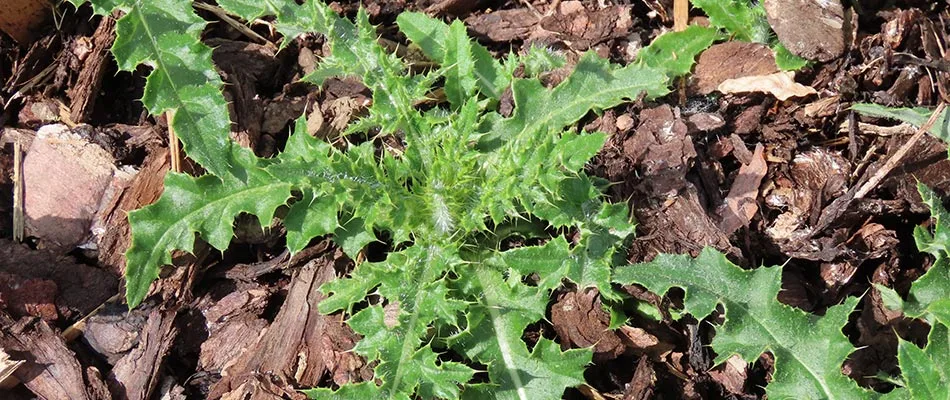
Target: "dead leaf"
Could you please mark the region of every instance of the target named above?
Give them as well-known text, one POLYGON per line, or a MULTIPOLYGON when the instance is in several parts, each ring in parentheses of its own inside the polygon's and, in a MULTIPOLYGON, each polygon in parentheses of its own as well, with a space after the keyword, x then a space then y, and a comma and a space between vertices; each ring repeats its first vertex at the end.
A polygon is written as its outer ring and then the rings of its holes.
POLYGON ((725 80, 718 86, 717 90, 725 94, 730 94, 756 92, 761 92, 771 94, 780 100, 784 101, 793 97, 803 97, 818 93, 815 89, 809 86, 802 85, 794 81, 794 72, 780 72, 767 75, 751 76, 725 80))
POLYGON ((745 383, 747 379, 748 365, 739 355, 734 355, 725 362, 719 365, 709 372, 710 377, 721 384, 730 393, 737 394, 741 394, 745 392, 745 383))

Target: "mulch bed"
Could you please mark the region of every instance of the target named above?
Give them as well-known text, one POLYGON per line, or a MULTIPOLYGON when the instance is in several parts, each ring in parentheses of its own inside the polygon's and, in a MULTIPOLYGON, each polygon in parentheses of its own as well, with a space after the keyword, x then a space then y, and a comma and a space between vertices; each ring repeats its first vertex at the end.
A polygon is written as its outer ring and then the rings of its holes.
MULTIPOLYGON (((238 238, 223 255, 198 245, 195 255, 179 255, 141 307, 128 311, 119 296, 129 231, 125 213, 157 199, 168 166, 167 121, 146 114, 140 102, 147 69, 120 73, 108 51, 116 26, 113 18, 93 17, 90 8, 61 7, 62 20, 30 43, 18 43, 0 33, 0 142, 0 256, 0 346, 16 360, 27 360, 13 375, 21 384, 1 392, 3 398, 260 399, 303 397, 295 389, 372 379, 372 366, 349 350, 359 338, 335 315, 318 314, 319 285, 352 268, 354 263, 328 241, 319 241, 292 258, 284 250, 281 232, 254 232, 255 221, 237 221, 238 238), (32 200, 26 240, 13 241, 14 141, 22 144, 33 179, 25 197, 32 200), (50 124, 66 123, 70 137, 48 143, 50 124), (71 184, 66 200, 52 196, 71 184)), ((627 259, 635 264, 665 253, 697 254, 705 246, 715 247, 743 267, 785 264, 780 301, 816 314, 850 296, 864 296, 844 331, 858 349, 842 368, 862 385, 886 392, 892 386, 875 375, 897 375, 896 334, 923 344, 928 327, 885 308, 870 284, 883 284, 904 293, 931 262, 913 246, 912 230, 929 219, 915 187, 918 179, 943 195, 950 194, 950 165, 945 144, 928 136, 869 194, 855 199, 854 188, 862 186, 915 130, 892 122, 857 116, 848 107, 855 102, 931 107, 950 98, 948 4, 928 1, 860 1, 860 11, 848 17, 844 42, 828 41, 829 33, 805 23, 794 32, 818 61, 798 72, 794 80, 815 93, 782 100, 762 92, 723 94, 716 89, 726 79, 776 73, 770 50, 760 45, 736 42, 719 43, 701 56, 693 74, 666 98, 628 104, 585 117, 578 127, 610 133, 608 142, 587 171, 615 183, 608 193, 612 201, 630 203, 639 225, 627 259)), ((594 363, 585 374, 589 385, 567 391, 566 398, 613 399, 686 398, 760 399, 773 369, 769 353, 750 366, 731 361, 713 368, 709 343, 714 327, 700 321, 660 322, 635 318, 624 329, 606 331, 609 320, 597 292, 562 289, 554 294, 547 319, 529 328, 524 337, 550 336, 566 347, 594 347, 594 363)), ((394 17, 407 10, 464 21, 470 34, 499 55, 537 45, 565 53, 570 61, 588 49, 619 63, 632 62, 638 49, 672 26, 672 1, 545 1, 383 0, 362 3, 384 38, 399 42, 394 17)), ((357 81, 332 79, 319 88, 295 82, 318 61, 324 40, 306 34, 278 53, 274 34, 258 26, 254 30, 271 43, 259 43, 221 22, 204 33, 226 85, 235 140, 264 157, 280 151, 292 120, 304 112, 321 116, 318 136, 333 137, 362 112, 372 94, 357 81)), ((651 302, 662 301, 636 287, 628 287, 630 295, 651 302)), ((785 10, 786 22, 807 19, 806 10, 785 10)), ((336 4, 343 13, 354 14, 359 2, 336 4)), ((208 21, 218 21, 212 12, 198 11, 208 21)), ((693 23, 704 23, 701 13, 693 11, 693 23)))

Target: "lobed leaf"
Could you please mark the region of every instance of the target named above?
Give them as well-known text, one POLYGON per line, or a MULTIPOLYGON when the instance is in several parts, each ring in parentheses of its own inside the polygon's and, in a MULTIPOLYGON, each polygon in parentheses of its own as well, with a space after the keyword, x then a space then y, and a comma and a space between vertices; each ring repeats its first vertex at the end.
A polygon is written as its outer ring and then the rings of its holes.
POLYGON ((209 175, 197 178, 169 171, 165 181, 165 190, 161 198, 154 204, 129 213, 129 219, 132 230, 131 244, 127 252, 126 294, 130 309, 136 307, 148 293, 149 286, 158 276, 160 266, 172 263, 171 251, 176 249, 192 252, 196 233, 215 248, 222 251, 227 248, 233 235, 233 221, 241 212, 258 216, 264 229, 270 224, 276 208, 284 204, 290 196, 291 185, 271 179, 270 175, 260 172, 250 176, 247 182, 230 179, 223 180, 209 175))
POLYGON ((462 398, 478 399, 485 398, 531 400, 560 399, 565 389, 583 383, 584 366, 591 362, 592 352, 588 349, 577 349, 561 352, 559 345, 542 337, 530 353, 521 337, 524 330, 529 324, 543 318, 550 292, 540 287, 525 286, 516 280, 504 280, 499 271, 475 265, 461 274, 457 283, 462 291, 477 299, 477 303, 469 307, 466 317, 467 329, 448 338, 448 342, 455 350, 469 358, 487 365, 491 384, 470 384, 462 394, 462 398))
MULTIPOLYGON (((928 252, 935 257, 934 263, 925 274, 913 282, 906 301, 892 300, 887 306, 902 309, 907 316, 914 318, 920 317, 929 312, 946 313, 947 308, 950 297, 950 257, 948 257, 948 244, 950 244, 950 215, 941 203, 939 198, 934 191, 921 183, 918 183, 918 190, 924 202, 931 210, 934 226, 932 233, 921 227, 916 227, 914 233, 915 240, 920 251, 928 252)), ((885 288, 879 288, 884 294, 890 294, 894 290, 885 288)), ((897 297, 895 293, 888 297, 897 297)))
POLYGON ((808 65, 808 60, 807 60, 792 53, 780 42, 775 42, 772 46, 772 48, 775 58, 776 65, 783 71, 796 71, 801 69, 808 65))
POLYGON ((563 54, 548 47, 541 46, 533 42, 527 52, 520 60, 524 67, 524 73, 526 77, 539 77, 544 73, 549 72, 562 67, 566 64, 566 60, 563 54))
POLYGON ((923 349, 910 342, 899 338, 898 351, 898 360, 910 399, 950 399, 950 337, 947 325, 940 323, 933 326, 930 333, 927 346, 923 349))
POLYGON ((770 28, 760 5, 753 7, 748 0, 692 0, 692 5, 703 10, 708 17, 711 25, 724 29, 738 39, 744 41, 765 43, 768 39, 770 28))
POLYGON ((614 281, 623 284, 637 283, 660 295, 664 295, 673 287, 682 288, 685 292, 683 312, 688 313, 699 319, 709 316, 720 304, 724 310, 725 321, 717 330, 711 345, 717 356, 715 361, 718 365, 736 353, 749 363, 758 359, 761 354, 769 350, 775 357, 775 371, 765 391, 770 398, 820 399, 866 399, 873 393, 860 387, 841 372, 842 363, 855 349, 841 331, 857 302, 856 298, 847 299, 844 304, 829 308, 824 316, 818 317, 780 303, 776 297, 781 287, 781 268, 762 268, 746 271, 729 262, 722 254, 707 247, 696 260, 684 255, 659 255, 654 261, 618 269, 615 273, 614 281))
POLYGON ((444 57, 441 62, 444 66, 445 84, 444 88, 448 101, 455 107, 459 107, 474 95, 477 82, 475 75, 475 60, 473 54, 473 46, 467 35, 465 25, 457 19, 450 26, 444 49, 444 57))
MULTIPOLYGON (((452 60, 446 59, 448 41, 450 37, 450 27, 441 21, 420 13, 404 12, 397 17, 396 22, 401 32, 407 36, 411 42, 418 46, 428 58, 444 66, 452 64, 452 60)), ((472 76, 476 77, 478 86, 482 94, 493 99, 499 99, 511 80, 513 66, 503 67, 500 62, 493 57, 485 47, 473 42, 470 47, 474 65, 472 76)))
MULTIPOLYGON (((182 142, 184 151, 211 174, 221 177, 230 175, 243 180, 245 168, 254 168, 250 151, 235 144, 229 139, 230 125, 226 103, 220 91, 222 82, 211 61, 211 49, 200 42, 199 38, 207 23, 194 13, 190 2, 175 0, 142 1, 126 0, 92 0, 94 11, 105 16, 117 8, 126 12, 117 22, 115 39, 112 52, 120 69, 131 71, 143 63, 153 69, 147 78, 145 90, 141 100, 152 116, 172 111, 174 116, 169 122, 182 142)), ((71 0, 78 5, 83 1, 71 0)))

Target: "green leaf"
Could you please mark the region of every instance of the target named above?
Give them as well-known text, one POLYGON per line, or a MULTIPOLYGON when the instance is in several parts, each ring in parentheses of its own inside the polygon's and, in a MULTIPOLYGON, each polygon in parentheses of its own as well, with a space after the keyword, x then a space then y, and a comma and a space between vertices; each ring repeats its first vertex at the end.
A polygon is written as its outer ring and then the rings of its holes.
POLYGON ((910 342, 899 338, 898 353, 898 359, 904 380, 912 398, 917 399, 950 399, 950 343, 948 343, 948 330, 946 325, 937 324, 932 329, 928 339, 928 346, 922 350, 910 342))
POLYGON ((319 198, 309 189, 304 191, 303 197, 291 206, 284 220, 284 224, 287 230, 287 246, 291 253, 295 254, 307 246, 312 238, 332 233, 337 229, 337 206, 331 197, 325 196, 319 198))
POLYGON ((352 218, 334 231, 334 241, 344 252, 348 256, 353 259, 356 259, 359 252, 367 245, 378 240, 374 233, 370 232, 365 229, 366 223, 364 220, 357 218, 352 218))
POLYGON ((497 384, 473 384, 463 394, 462 399, 471 399, 528 400, 561 399, 565 388, 576 386, 584 382, 583 375, 583 367, 590 362, 592 355, 588 349, 575 349, 562 352, 558 344, 548 339, 541 337, 531 353, 526 356, 519 353, 512 354, 511 361, 520 367, 514 371, 496 372, 500 367, 489 367, 489 373, 497 384))
POLYGON ((922 183, 918 182, 917 187, 919 193, 924 203, 931 211, 931 218, 934 222, 933 234, 919 226, 915 227, 914 236, 919 250, 925 252, 929 253, 938 259, 946 258, 950 249, 950 218, 950 214, 943 206, 941 200, 934 191, 922 183))
POLYGON ((458 313, 466 308, 466 303, 449 298, 449 292, 444 280, 438 279, 459 262, 456 255, 432 248, 426 249, 414 246, 403 252, 389 254, 385 262, 360 264, 354 271, 351 278, 327 282, 320 289, 329 296, 319 304, 320 312, 332 312, 361 301, 374 287, 381 296, 394 301, 388 305, 389 311, 378 305, 367 307, 353 315, 348 322, 355 332, 364 336, 353 350, 371 360, 379 360, 374 376, 382 382, 381 390, 385 393, 392 393, 386 398, 396 398, 419 391, 427 397, 456 398, 461 384, 466 382, 474 375, 474 370, 456 362, 436 362, 437 354, 421 340, 432 322, 456 326, 458 313))
POLYGON ((562 352, 557 344, 542 337, 530 353, 521 337, 528 324, 543 318, 548 299, 548 291, 542 288, 526 286, 517 281, 505 281, 499 272, 478 265, 474 265, 459 277, 464 290, 479 299, 478 303, 470 307, 467 314, 467 329, 448 339, 452 347, 472 360, 487 364, 491 384, 470 385, 463 393, 462 398, 478 399, 482 398, 531 400, 536 399, 560 399, 565 389, 583 383, 583 368, 591 361, 592 353, 589 349, 578 349, 562 352))
POLYGON ((271 0, 217 0, 219 6, 232 13, 240 16, 249 21, 267 15, 276 15, 280 9, 280 6, 271 0))
POLYGON ((907 316, 914 318, 919 317, 930 310, 936 302, 950 298, 950 258, 948 258, 948 244, 950 244, 950 215, 942 205, 939 198, 934 191, 921 183, 918 183, 918 190, 924 202, 931 210, 931 214, 934 221, 933 234, 920 227, 915 228, 914 235, 918 248, 922 251, 932 254, 935 258, 934 263, 925 274, 912 283, 904 309, 907 316))
POLYGON ((944 298, 932 302, 928 308, 929 312, 934 316, 939 323, 950 326, 950 298, 944 298))
POLYGON ((689 74, 695 62, 695 58, 712 44, 715 40, 720 39, 721 35, 717 29, 692 25, 682 31, 664 33, 653 40, 650 45, 640 50, 637 56, 637 62, 664 71, 668 77, 676 77, 689 74))
MULTIPOLYGON (((419 46, 427 57, 436 62, 444 65, 452 63, 446 60, 446 52, 447 40, 451 37, 449 26, 439 20, 432 18, 420 13, 404 12, 397 17, 396 22, 400 30, 404 34, 415 44, 419 46)), ((472 42, 470 51, 474 61, 474 75, 481 93, 493 99, 500 99, 505 89, 510 84, 512 69, 504 67, 492 56, 485 47, 472 42)))
POLYGON ((240 163, 253 157, 248 150, 237 145, 229 139, 230 125, 226 103, 221 93, 222 82, 211 62, 211 49, 200 42, 199 37, 207 23, 195 14, 190 2, 174 0, 142 1, 122 1, 94 2, 96 11, 105 14, 118 7, 127 13, 117 21, 116 36, 112 52, 120 69, 131 71, 142 63, 154 68, 148 76, 142 101, 151 114, 159 115, 167 111, 175 111, 170 122, 189 157, 216 176, 233 175, 241 180, 245 174, 240 163))
POLYGON ((512 92, 516 106, 514 113, 511 117, 503 119, 493 127, 493 135, 506 140, 529 138, 539 134, 547 134, 552 129, 559 129, 580 119, 592 109, 602 110, 619 104, 625 100, 635 99, 639 93, 646 93, 647 98, 654 98, 668 93, 666 78, 656 70, 637 65, 631 65, 615 70, 604 60, 589 51, 579 61, 573 73, 563 82, 553 89, 547 89, 537 80, 516 79, 512 84, 512 92))
POLYGON ((532 43, 525 56, 520 59, 524 67, 524 72, 526 77, 539 77, 544 73, 563 67, 566 63, 565 57, 561 54, 547 47, 537 45, 536 43, 532 43))
POLYGON ((661 254, 652 262, 621 268, 616 271, 614 281, 623 284, 637 283, 658 294, 665 295, 672 287, 681 287, 685 292, 683 311, 699 319, 709 316, 719 304, 725 309, 725 322, 717 330, 711 345, 717 355, 715 363, 722 363, 735 353, 748 362, 755 362, 763 352, 771 351, 775 358, 775 371, 765 391, 770 398, 820 399, 866 399, 872 394, 841 373, 842 363, 855 349, 841 331, 857 302, 857 298, 850 298, 843 304, 829 308, 824 316, 818 317, 780 303, 776 297, 781 287, 781 267, 743 270, 726 260, 725 256, 707 247, 696 260, 686 256, 661 254))
POLYGON ((874 287, 880 292, 883 304, 889 309, 893 310, 902 311, 904 307, 904 303, 903 300, 898 293, 894 290, 885 286, 878 284, 874 284, 874 287))
POLYGON ((568 243, 563 237, 557 237, 542 246, 528 246, 507 251, 500 254, 505 265, 525 277, 534 273, 538 273, 541 279, 537 286, 541 289, 552 290, 558 287, 563 279, 568 273, 569 264, 573 264, 568 243))
POLYGON ((192 252, 196 233, 215 248, 222 251, 227 249, 233 235, 233 221, 241 213, 255 214, 266 227, 272 219, 275 210, 289 199, 291 186, 286 183, 272 180, 268 175, 261 173, 251 175, 246 183, 231 179, 224 180, 208 175, 198 178, 176 173, 169 172, 165 180, 165 191, 157 203, 129 213, 132 236, 131 244, 126 254, 126 298, 131 309, 137 306, 148 292, 149 286, 158 276, 160 266, 172 263, 171 253, 174 249, 192 252))
MULTIPOLYGON (((300 391, 311 399, 332 400, 367 399, 373 399, 381 397, 381 392, 379 388, 371 382, 362 382, 358 383, 345 385, 335 391, 327 388, 314 388, 300 391)), ((408 396, 403 395, 403 400, 409 400, 408 396)))
MULTIPOLYGON (((926 108, 897 108, 887 107, 875 104, 865 103, 859 103, 851 106, 851 109, 862 114, 878 117, 894 119, 907 123, 919 128, 931 117, 933 111, 926 108)), ((947 118, 948 110, 944 110, 937 118, 935 122, 928 132, 936 137, 946 143, 950 143, 950 119, 947 118)))
POLYGON ((764 11, 752 7, 748 0, 692 0, 692 5, 703 10, 709 18, 710 23, 714 26, 724 29, 740 40, 763 43, 767 41, 770 28, 765 18, 764 11))
POLYGON ((808 64, 808 60, 800 57, 792 53, 780 42, 775 42, 772 47, 775 57, 776 64, 782 71, 796 71, 802 69, 808 64))
POLYGON ((477 82, 475 78, 475 63, 472 52, 472 45, 467 35, 465 25, 457 19, 451 25, 445 42, 444 57, 442 64, 446 65, 445 80, 445 89, 446 97, 453 106, 459 107, 474 95, 477 82))

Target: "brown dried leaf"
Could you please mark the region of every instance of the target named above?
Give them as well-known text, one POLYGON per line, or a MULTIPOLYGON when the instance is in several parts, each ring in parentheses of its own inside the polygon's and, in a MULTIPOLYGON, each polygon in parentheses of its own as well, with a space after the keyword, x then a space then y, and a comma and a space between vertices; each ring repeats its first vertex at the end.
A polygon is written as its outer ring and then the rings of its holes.
POLYGON ((780 72, 772 74, 757 76, 750 76, 739 78, 724 80, 716 89, 725 94, 757 92, 768 93, 783 101, 793 97, 803 97, 818 93, 815 89, 809 86, 802 85, 794 81, 794 72, 780 72))

